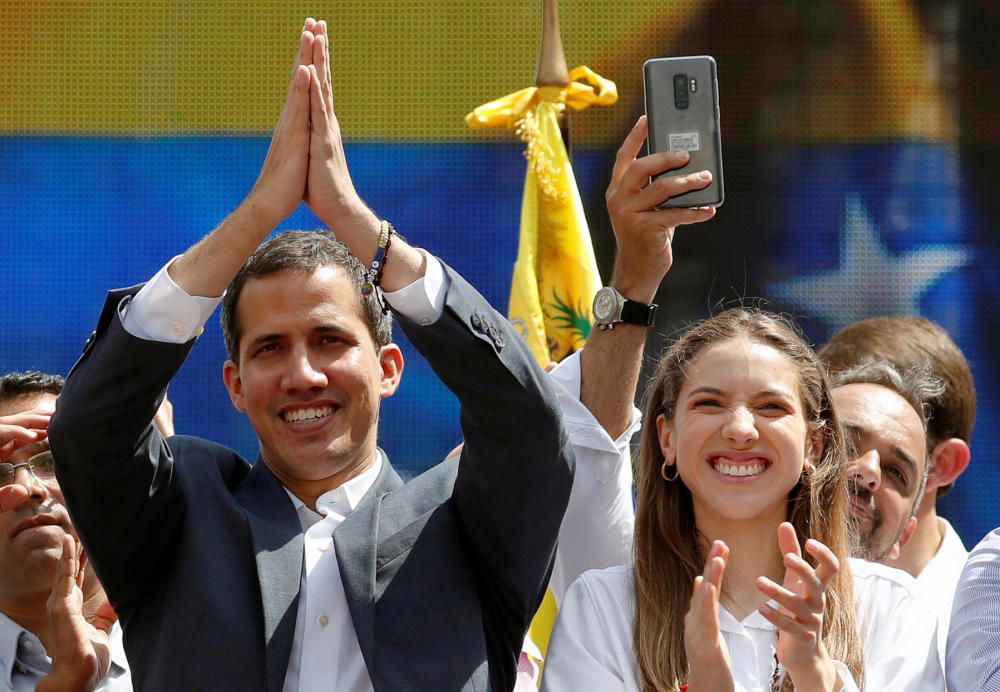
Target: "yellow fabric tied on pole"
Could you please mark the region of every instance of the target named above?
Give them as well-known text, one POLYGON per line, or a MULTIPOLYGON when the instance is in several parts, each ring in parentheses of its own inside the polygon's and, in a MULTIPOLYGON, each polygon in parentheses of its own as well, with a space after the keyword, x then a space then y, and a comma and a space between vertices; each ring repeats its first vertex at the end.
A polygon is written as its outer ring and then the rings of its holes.
MULTIPOLYGON (((466 116, 466 123, 472 128, 505 126, 515 130, 526 146, 527 170, 523 196, 518 255, 514 267, 508 311, 509 319, 522 335, 541 365, 559 361, 582 347, 590 331, 592 319, 591 307, 594 295, 601 285, 590 234, 572 167, 559 125, 559 118, 567 106, 579 111, 593 105, 613 105, 618 98, 616 85, 583 65, 569 72, 571 81, 566 87, 548 86, 527 88, 481 106, 466 116)), ((556 596, 549 589, 529 628, 529 637, 544 660, 558 607, 556 596)))
POLYGON ((542 365, 558 361, 582 347, 591 329, 591 302, 601 283, 589 231, 569 157, 559 129, 559 118, 567 106, 579 111, 593 105, 613 105, 618 97, 616 85, 583 65, 570 71, 571 82, 564 87, 548 86, 526 88, 481 106, 465 117, 470 127, 508 127, 515 130, 526 146, 527 170, 523 196, 518 255, 514 266, 508 316, 542 365))

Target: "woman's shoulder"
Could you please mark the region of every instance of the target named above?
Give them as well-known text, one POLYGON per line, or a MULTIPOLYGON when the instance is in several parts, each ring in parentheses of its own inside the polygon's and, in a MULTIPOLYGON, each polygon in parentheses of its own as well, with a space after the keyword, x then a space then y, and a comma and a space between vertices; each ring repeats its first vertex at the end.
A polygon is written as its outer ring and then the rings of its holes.
POLYGON ((584 609, 594 612, 598 617, 618 619, 623 617, 630 621, 634 608, 634 592, 633 569, 626 564, 607 568, 589 570, 576 579, 567 591, 560 607, 561 613, 565 604, 574 610, 584 609))
POLYGON ((585 591, 593 599, 603 601, 607 600, 616 602, 631 601, 634 585, 634 573, 632 567, 628 565, 620 565, 601 569, 592 569, 585 572, 571 585, 570 590, 585 591))
POLYGON ((559 606, 559 614, 549 645, 542 690, 546 692, 560 692, 587 689, 637 691, 641 689, 636 679, 632 634, 634 606, 632 569, 626 565, 587 571, 572 583, 559 606))

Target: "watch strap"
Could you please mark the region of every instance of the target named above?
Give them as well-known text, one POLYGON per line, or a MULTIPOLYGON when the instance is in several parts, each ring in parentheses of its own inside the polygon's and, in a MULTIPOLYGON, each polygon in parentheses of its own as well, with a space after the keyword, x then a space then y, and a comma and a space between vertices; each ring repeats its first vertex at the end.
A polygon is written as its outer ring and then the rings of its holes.
POLYGON ((625 299, 621 310, 620 321, 625 323, 636 324, 648 327, 653 325, 659 307, 655 304, 647 304, 627 299, 625 299))

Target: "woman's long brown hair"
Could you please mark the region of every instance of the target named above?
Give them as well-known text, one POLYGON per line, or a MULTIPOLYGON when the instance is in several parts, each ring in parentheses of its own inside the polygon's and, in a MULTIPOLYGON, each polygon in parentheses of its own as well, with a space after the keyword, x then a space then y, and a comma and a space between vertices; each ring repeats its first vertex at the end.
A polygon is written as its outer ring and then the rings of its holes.
MULTIPOLYGON (((647 393, 644 430, 637 465, 638 499, 634 545, 636 612, 634 624, 634 646, 645 692, 673 691, 688 679, 688 667, 684 644, 684 621, 696 577, 704 571, 706 542, 697 533, 691 494, 682 481, 666 482, 659 473, 664 460, 657 432, 656 418, 661 414, 672 421, 679 392, 685 380, 685 367, 708 346, 742 337, 772 347, 789 358, 800 375, 800 394, 810 437, 821 447, 814 471, 800 479, 788 495, 788 520, 792 523, 803 546, 803 556, 815 566, 803 543, 811 537, 827 545, 842 565, 826 590, 822 638, 830 657, 845 664, 861 686, 863 682, 863 659, 853 604, 853 584, 847 561, 852 539, 845 474, 847 455, 845 439, 832 406, 825 370, 813 351, 784 319, 770 313, 740 308, 726 311, 696 325, 667 350, 660 361, 647 393)), ((791 691, 793 687, 787 676, 781 689, 791 691)))

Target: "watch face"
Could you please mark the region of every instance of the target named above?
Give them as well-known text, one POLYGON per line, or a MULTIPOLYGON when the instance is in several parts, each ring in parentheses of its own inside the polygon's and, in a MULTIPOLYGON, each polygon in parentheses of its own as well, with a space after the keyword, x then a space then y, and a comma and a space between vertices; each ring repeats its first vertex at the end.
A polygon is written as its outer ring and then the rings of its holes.
POLYGON ((614 293, 606 289, 602 289, 596 294, 593 307, 594 318, 599 321, 609 320, 613 315, 617 303, 614 293))

